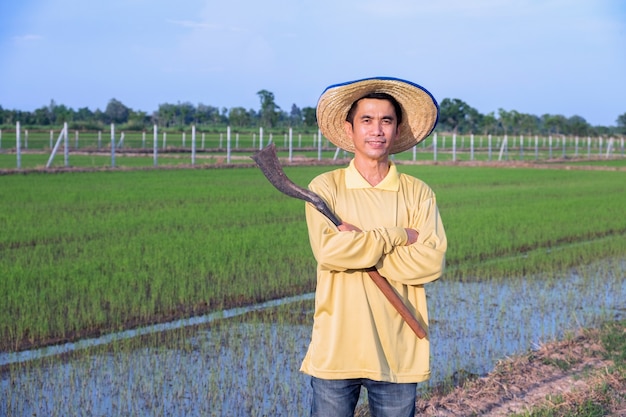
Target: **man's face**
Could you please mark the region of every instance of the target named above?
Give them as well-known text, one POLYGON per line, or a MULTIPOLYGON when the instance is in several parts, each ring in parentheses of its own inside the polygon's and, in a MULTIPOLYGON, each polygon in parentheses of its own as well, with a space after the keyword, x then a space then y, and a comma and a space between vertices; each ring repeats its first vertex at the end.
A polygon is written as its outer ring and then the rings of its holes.
POLYGON ((359 101, 354 115, 353 123, 345 121, 345 129, 348 136, 353 140, 355 148, 355 158, 362 158, 374 160, 382 160, 388 157, 389 151, 395 140, 398 132, 397 119, 393 104, 387 100, 366 98, 359 101))

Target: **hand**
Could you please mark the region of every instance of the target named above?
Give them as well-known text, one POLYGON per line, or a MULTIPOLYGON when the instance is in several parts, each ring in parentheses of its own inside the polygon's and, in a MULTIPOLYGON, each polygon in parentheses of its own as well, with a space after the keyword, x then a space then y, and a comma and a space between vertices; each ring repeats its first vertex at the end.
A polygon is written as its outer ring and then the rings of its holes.
POLYGON ((361 229, 351 224, 347 223, 343 222, 345 223, 341 223, 338 227, 338 230, 343 231, 352 231, 361 232, 361 229))
POLYGON ((419 234, 416 230, 408 228, 405 228, 408 238, 407 242, 405 245, 407 246, 412 244, 416 242, 419 235, 419 234))

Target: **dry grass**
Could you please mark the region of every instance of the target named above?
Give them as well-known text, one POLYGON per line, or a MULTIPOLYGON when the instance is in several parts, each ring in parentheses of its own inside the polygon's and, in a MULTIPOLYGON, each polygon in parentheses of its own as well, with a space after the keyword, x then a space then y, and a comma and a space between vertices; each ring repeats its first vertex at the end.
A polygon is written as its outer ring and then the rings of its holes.
MULTIPOLYGON (((607 358, 607 353, 602 344, 600 330, 585 330, 564 340, 543 345, 533 352, 500 361, 492 372, 486 376, 478 378, 469 378, 452 388, 441 387, 417 400, 417 416, 484 416, 489 417, 519 415, 530 416, 531 410, 543 409, 551 411, 543 416, 588 415, 594 414, 577 414, 573 412, 587 404, 595 404, 602 408, 602 415, 626 416, 626 374, 623 367, 616 369, 614 363, 607 358)), ((357 409, 356 417, 369 417, 367 406, 357 409)), ((626 327, 623 332, 626 337, 626 327)))

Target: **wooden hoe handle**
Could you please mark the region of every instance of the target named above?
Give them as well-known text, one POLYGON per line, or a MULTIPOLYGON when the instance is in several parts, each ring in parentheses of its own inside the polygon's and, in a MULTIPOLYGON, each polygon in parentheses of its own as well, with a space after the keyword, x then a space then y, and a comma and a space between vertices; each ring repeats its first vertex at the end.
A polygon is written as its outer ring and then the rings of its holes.
POLYGON ((395 291, 389 282, 380 274, 376 268, 370 268, 366 270, 368 274, 381 291, 391 303, 408 325, 421 340, 426 336, 426 332, 422 326, 395 291))

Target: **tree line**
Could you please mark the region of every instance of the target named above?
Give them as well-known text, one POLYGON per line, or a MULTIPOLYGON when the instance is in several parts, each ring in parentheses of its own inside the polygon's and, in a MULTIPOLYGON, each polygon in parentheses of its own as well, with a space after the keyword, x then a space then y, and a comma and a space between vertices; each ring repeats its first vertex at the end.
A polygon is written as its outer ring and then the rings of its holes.
MULTIPOLYGON (((126 130, 148 130, 155 124, 161 128, 182 130, 194 124, 201 129, 218 129, 227 126, 241 130, 262 127, 267 128, 312 130, 317 128, 315 107, 300 107, 293 103, 289 112, 280 108, 276 103, 274 93, 262 89, 257 94, 260 100, 260 106, 258 110, 241 107, 223 108, 202 104, 194 105, 190 102, 168 103, 160 104, 157 110, 150 114, 144 111, 131 109, 115 98, 111 99, 104 110, 97 109, 93 111, 86 107, 75 110, 52 100, 48 106, 44 106, 32 111, 9 110, 0 106, 0 126, 10 127, 19 121, 23 127, 44 128, 61 125, 66 122, 71 129, 84 130, 100 130, 113 123, 126 130)), ((615 126, 592 126, 581 116, 566 117, 562 115, 545 114, 540 116, 502 109, 486 114, 482 114, 462 100, 445 98, 440 102, 440 115, 437 131, 462 134, 525 135, 542 134, 540 135, 608 136, 616 134, 626 134, 626 113, 617 117, 615 126)))

